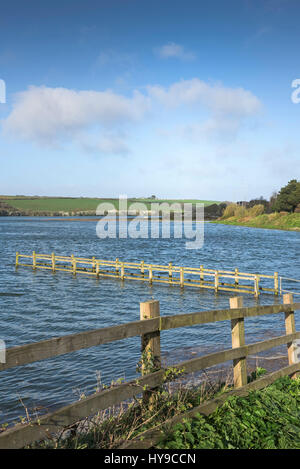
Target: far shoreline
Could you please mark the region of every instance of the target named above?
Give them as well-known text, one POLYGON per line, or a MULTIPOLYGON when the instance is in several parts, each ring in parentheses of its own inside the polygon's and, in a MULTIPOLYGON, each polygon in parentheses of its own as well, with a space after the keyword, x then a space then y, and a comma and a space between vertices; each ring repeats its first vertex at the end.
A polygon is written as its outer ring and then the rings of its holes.
POLYGON ((300 232, 300 213, 294 213, 292 214, 279 214, 276 220, 276 223, 269 223, 270 215, 264 214, 246 221, 247 220, 243 221, 243 219, 237 219, 236 217, 232 217, 228 219, 223 219, 213 220, 210 222, 217 224, 221 224, 231 226, 238 226, 250 228, 254 228, 285 231, 300 232))

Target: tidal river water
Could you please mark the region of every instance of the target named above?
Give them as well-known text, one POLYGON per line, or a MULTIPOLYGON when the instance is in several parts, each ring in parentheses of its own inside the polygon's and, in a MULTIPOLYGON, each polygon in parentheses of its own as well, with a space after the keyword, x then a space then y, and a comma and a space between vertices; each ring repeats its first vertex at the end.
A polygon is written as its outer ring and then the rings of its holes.
MULTIPOLYGON (((172 286, 127 280, 105 279, 60 272, 53 274, 49 271, 21 267, 15 271, 15 253, 31 254, 33 250, 39 253, 51 253, 108 259, 115 259, 164 264, 171 262, 177 265, 223 269, 232 270, 237 267, 244 272, 272 274, 277 270, 281 276, 300 279, 300 232, 258 229, 205 223, 204 244, 201 249, 185 249, 185 239, 164 238, 150 239, 99 239, 96 235, 96 221, 21 217, 0 217, 0 339, 4 340, 7 348, 64 335, 139 320, 139 303, 151 299, 159 299, 162 316, 212 309, 228 308, 232 293, 222 292, 215 294, 213 290, 172 286)), ((137 376, 136 366, 140 357, 140 338, 136 337, 87 349, 1 372, 0 389, 0 423, 18 421, 18 417, 24 415, 24 407, 50 410, 77 400, 81 393, 91 394, 100 383, 109 384, 118 378, 131 379, 137 376)), ((230 321, 224 321, 211 324, 175 329, 161 333, 161 345, 163 358, 168 363, 179 361, 190 355, 194 357, 231 346, 230 321)), ((245 319, 246 344, 285 333, 282 315, 267 316, 245 319)), ((264 294, 257 299, 247 293, 244 297, 244 306, 282 302, 282 297, 264 294)), ((300 331, 300 322, 296 313, 296 325, 300 331)))

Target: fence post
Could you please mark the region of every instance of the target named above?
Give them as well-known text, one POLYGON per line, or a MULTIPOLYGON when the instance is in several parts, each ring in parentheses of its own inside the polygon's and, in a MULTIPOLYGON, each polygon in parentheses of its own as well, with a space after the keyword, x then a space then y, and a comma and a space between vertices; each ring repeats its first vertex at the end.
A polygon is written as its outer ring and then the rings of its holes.
POLYGON ((259 295, 259 276, 257 275, 255 275, 254 282, 254 291, 255 297, 258 297, 259 295))
POLYGON ((203 270, 203 265, 200 265, 200 281, 202 285, 204 279, 203 270))
MULTIPOLYGON (((142 376, 158 370, 161 366, 160 334, 160 331, 157 331, 141 335, 141 368, 142 376)), ((141 303, 140 304, 140 320, 152 319, 153 318, 160 317, 160 305, 158 300, 153 300, 141 303)), ((154 393, 156 388, 154 388, 150 391, 143 391, 143 401, 151 407, 155 401, 155 395, 154 393)))
POLYGON ((33 265, 33 269, 36 269, 36 253, 37 252, 33 251, 32 256, 33 262, 32 267, 33 265))
POLYGON ((51 256, 52 264, 52 272, 55 272, 55 253, 53 252, 51 256))
POLYGON ((76 275, 76 261, 73 253, 72 256, 72 266, 73 274, 76 275))
POLYGON ((153 278, 153 276, 152 265, 149 265, 149 283, 152 284, 153 278))
POLYGON ((170 262, 169 265, 169 283, 172 283, 172 262, 170 262))
POLYGON ((124 266, 124 262, 122 262, 121 265, 121 280, 124 280, 125 270, 124 266))
POLYGON ((183 267, 180 267, 180 287, 184 287, 184 272, 183 267))
POLYGON ((119 275, 119 265, 118 267, 119 258, 116 258, 115 262, 116 274, 118 277, 119 275))
POLYGON ((237 268, 235 268, 235 286, 237 287, 239 284, 239 276, 238 278, 239 273, 239 269, 237 268))
POLYGON ((99 261, 96 261, 96 275, 98 279, 99 277, 99 261))
POLYGON ((19 262, 19 252, 16 252, 16 260, 15 267, 18 268, 19 262))
MULTIPOLYGON (((292 334, 296 332, 295 322, 294 311, 290 311, 292 312, 285 313, 285 324, 286 334, 292 334)), ((291 365, 295 363, 294 356, 294 346, 293 342, 291 342, 287 344, 288 356, 289 365, 291 365)), ((292 304, 293 302, 293 294, 288 293, 283 295, 283 303, 286 304, 292 304)), ((294 373, 292 376, 293 379, 297 377, 300 374, 294 373)))
POLYGON ((274 286, 275 294, 278 295, 279 293, 279 281, 278 272, 274 272, 274 286))
POLYGON ((141 267, 140 271, 141 269, 141 274, 144 279, 144 261, 141 261, 141 267))
POLYGON ((215 292, 218 292, 219 282, 219 272, 217 271, 215 271, 215 292))
MULTIPOLYGON (((245 345, 244 318, 239 318, 237 319, 232 319, 231 322, 232 348, 240 347, 245 345)), ((243 386, 247 384, 247 377, 246 358, 242 358, 233 360, 234 380, 234 387, 237 388, 243 386)), ((230 308, 243 308, 243 297, 234 297, 230 299, 230 308)))

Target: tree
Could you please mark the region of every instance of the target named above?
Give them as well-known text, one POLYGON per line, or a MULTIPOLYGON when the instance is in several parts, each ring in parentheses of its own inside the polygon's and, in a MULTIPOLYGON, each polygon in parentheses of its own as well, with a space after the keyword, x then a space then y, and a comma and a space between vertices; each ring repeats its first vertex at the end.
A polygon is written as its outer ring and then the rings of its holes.
POLYGON ((300 181, 294 180, 289 181, 287 185, 281 188, 272 207, 274 211, 281 211, 294 212, 297 206, 300 202, 300 181))

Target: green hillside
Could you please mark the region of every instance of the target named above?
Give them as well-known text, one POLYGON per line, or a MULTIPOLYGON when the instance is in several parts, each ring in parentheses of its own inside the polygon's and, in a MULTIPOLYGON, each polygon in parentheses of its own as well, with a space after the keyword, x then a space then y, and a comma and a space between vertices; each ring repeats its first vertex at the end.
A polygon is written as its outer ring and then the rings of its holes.
MULTIPOLYGON (((118 199, 110 198, 78 198, 56 197, 17 197, 0 196, 0 203, 2 202, 17 210, 29 212, 70 212, 95 211, 98 205, 104 202, 113 204, 118 209, 118 199)), ((160 203, 164 202, 171 203, 204 203, 205 206, 220 202, 213 201, 190 199, 155 199, 137 198, 135 199, 128 199, 127 203, 129 205, 134 202, 143 202, 149 210, 152 203, 160 203)))

